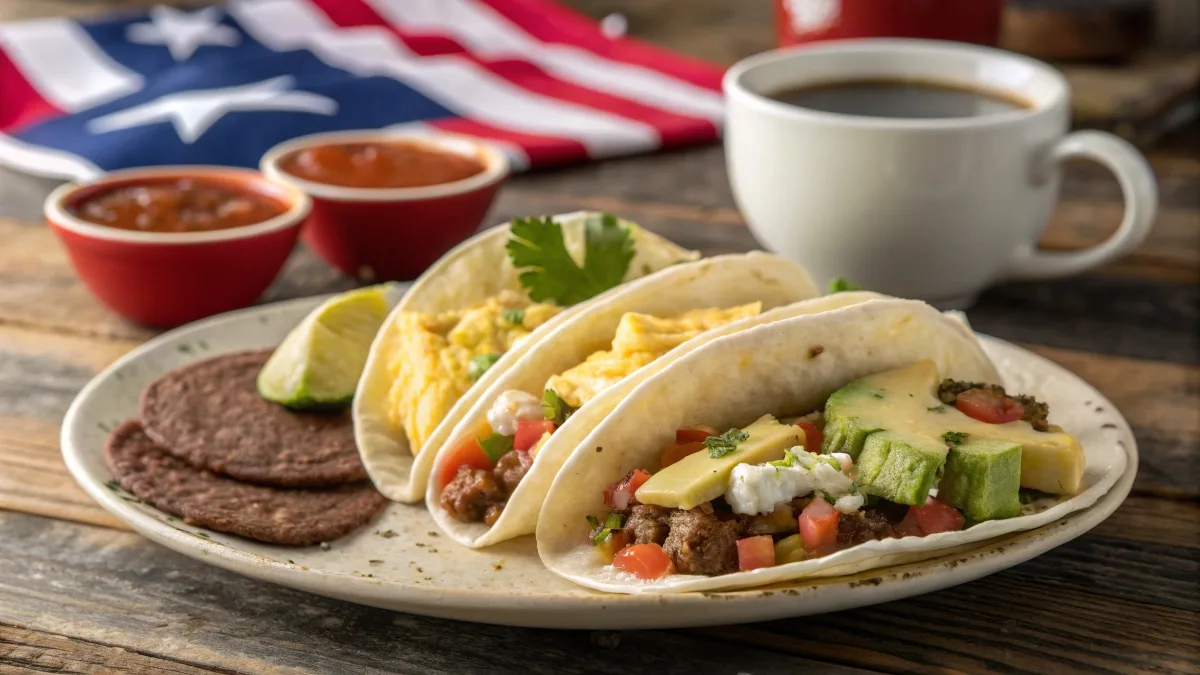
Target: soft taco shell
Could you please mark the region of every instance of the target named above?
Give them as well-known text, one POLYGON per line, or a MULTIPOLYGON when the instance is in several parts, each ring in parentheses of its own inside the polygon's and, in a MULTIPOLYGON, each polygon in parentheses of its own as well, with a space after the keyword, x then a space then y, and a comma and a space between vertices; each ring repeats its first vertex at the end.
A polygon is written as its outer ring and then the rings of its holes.
MULTIPOLYGON (((603 512, 602 490, 633 469, 656 466, 661 448, 673 440, 675 429, 702 422, 722 429, 746 423, 767 412, 779 416, 804 414, 820 407, 834 390, 858 378, 925 359, 933 360, 942 376, 975 381, 999 382, 998 374, 971 331, 961 321, 945 316, 921 301, 878 299, 813 315, 796 316, 715 339, 683 356, 640 384, 582 441, 557 475, 544 502, 536 532, 539 555, 550 570, 574 582, 603 591, 631 593, 650 592, 712 591, 769 584, 801 577, 846 573, 890 563, 874 541, 814 560, 713 577, 677 575, 642 583, 605 565, 586 542, 586 515, 603 512)), ((895 540, 887 543, 905 551, 923 546, 940 548, 959 542, 931 543, 932 538, 895 540)))
MULTIPOLYGON (((440 505, 442 486, 435 479, 427 483, 426 504, 439 527, 457 541, 471 547, 482 547, 534 532, 538 514, 553 479, 576 446, 639 382, 686 353, 719 336, 778 319, 799 311, 794 303, 819 295, 817 288, 805 270, 781 258, 760 251, 746 254, 720 256, 670 268, 628 285, 588 307, 587 311, 561 322, 482 392, 439 450, 431 475, 438 476, 441 463, 457 445, 468 440, 487 416, 488 409, 502 392, 513 389, 539 394, 549 378, 581 362, 596 351, 608 349, 623 314, 635 312, 667 317, 695 309, 727 307, 762 301, 764 313, 713 329, 679 346, 592 398, 563 424, 540 449, 531 468, 510 497, 499 519, 492 527, 480 522, 465 523, 454 519, 440 505)), ((860 302, 875 294, 849 293, 810 300, 809 312, 860 302)))
MULTIPOLYGON (((596 299, 568 308, 549 320, 497 361, 451 408, 420 451, 413 455, 404 429, 392 426, 384 409, 393 380, 387 369, 387 357, 394 344, 396 318, 403 312, 437 313, 465 307, 507 291, 524 292, 505 249, 509 236, 508 223, 485 230, 452 249, 417 279, 392 312, 375 338, 353 402, 354 435, 362 462, 375 487, 391 500, 412 503, 423 498, 427 480, 436 449, 483 390, 545 334, 596 299)), ((699 255, 629 222, 621 221, 633 233, 636 251, 625 280, 629 281, 677 263, 696 259, 699 255)), ((577 258, 582 256, 586 219, 596 213, 577 212, 553 217, 562 225, 566 246, 577 258)))

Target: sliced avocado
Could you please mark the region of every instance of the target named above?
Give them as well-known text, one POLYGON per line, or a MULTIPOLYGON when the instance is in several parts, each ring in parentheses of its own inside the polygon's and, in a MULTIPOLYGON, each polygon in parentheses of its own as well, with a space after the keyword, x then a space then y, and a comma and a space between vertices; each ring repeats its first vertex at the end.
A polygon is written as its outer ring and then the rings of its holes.
POLYGON ((859 483, 865 492, 899 504, 916 505, 924 504, 933 485, 937 482, 947 455, 947 447, 940 442, 917 435, 886 431, 878 431, 867 436, 857 462, 859 483))
POLYGON ((938 494, 939 499, 962 511, 967 518, 974 521, 992 520, 1019 516, 1021 511, 1020 486, 1022 445, 1008 441, 980 439, 950 448, 938 494))
POLYGON ((670 508, 689 509, 717 498, 727 491, 730 473, 736 465, 743 463, 757 464, 782 459, 786 449, 803 444, 803 431, 795 426, 782 424, 771 415, 766 415, 743 429, 749 436, 731 452, 715 459, 707 449, 694 453, 656 473, 637 490, 635 496, 640 503, 670 508))
POLYGON ((1048 432, 1035 431, 1027 421, 1016 421, 1003 424, 990 424, 970 418, 952 406, 943 404, 935 397, 939 376, 933 361, 921 361, 905 367, 869 376, 848 384, 830 396, 825 407, 826 426, 823 453, 845 452, 857 460, 869 437, 881 431, 896 432, 905 438, 918 437, 941 443, 946 433, 964 434, 969 441, 992 439, 1022 445, 1020 486, 1057 494, 1073 494, 1079 490, 1084 468, 1084 455, 1078 440, 1054 427, 1048 432))

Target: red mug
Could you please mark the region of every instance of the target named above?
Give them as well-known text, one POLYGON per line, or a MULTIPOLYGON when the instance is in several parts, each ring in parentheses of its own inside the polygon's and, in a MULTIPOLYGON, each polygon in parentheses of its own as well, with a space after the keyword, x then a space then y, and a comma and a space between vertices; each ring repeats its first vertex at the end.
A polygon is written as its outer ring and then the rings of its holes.
POLYGON ((1005 0, 776 0, 777 39, 781 47, 823 40, 877 37, 903 37, 958 41, 994 46, 998 42, 1005 0))

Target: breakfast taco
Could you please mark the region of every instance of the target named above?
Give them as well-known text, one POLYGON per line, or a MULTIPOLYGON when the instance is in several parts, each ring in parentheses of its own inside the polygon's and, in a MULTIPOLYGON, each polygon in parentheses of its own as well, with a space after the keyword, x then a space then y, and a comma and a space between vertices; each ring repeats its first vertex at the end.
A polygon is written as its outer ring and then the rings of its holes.
POLYGON ((850 306, 781 320, 710 340, 643 381, 583 440, 558 473, 545 500, 536 531, 539 554, 549 569, 572 581, 599 590, 630 593, 720 590, 768 584, 808 576, 843 574, 928 556, 928 552, 1045 524, 1044 514, 1024 515, 1029 496, 1072 495, 1080 490, 1085 458, 1078 440, 1050 423, 1048 406, 1032 397, 1004 390, 992 364, 966 325, 916 300, 873 299, 850 306))
POLYGON ((589 300, 623 283, 699 256, 659 236, 607 214, 581 212, 553 217, 520 219, 488 229, 452 249, 415 281, 376 335, 353 401, 354 434, 362 460, 372 481, 385 496, 396 501, 415 502, 422 499, 434 452, 478 395, 552 327, 580 310, 589 300))
POLYGON ((586 310, 559 324, 482 392, 437 453, 425 501, 439 527, 456 540, 474 548, 533 532, 542 501, 560 467, 581 440, 641 381, 678 357, 713 338, 792 315, 860 302, 874 294, 849 292, 811 300, 818 292, 808 274, 795 264, 770 254, 757 252, 709 258, 669 268, 627 285, 590 305, 586 310))

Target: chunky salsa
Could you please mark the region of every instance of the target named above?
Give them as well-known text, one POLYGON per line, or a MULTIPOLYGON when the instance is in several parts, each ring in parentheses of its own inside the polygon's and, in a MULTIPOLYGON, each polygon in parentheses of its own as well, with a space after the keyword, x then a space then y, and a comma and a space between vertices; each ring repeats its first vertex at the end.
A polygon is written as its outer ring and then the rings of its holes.
POLYGON ((308 181, 353 188, 395 188, 422 187, 458 181, 482 173, 486 167, 480 159, 452 152, 437 150, 423 144, 405 141, 377 143, 351 143, 314 146, 288 155, 282 160, 282 169, 289 174, 308 181))
POLYGON ((120 229, 150 232, 183 233, 201 232, 239 227, 260 223, 285 213, 288 209, 284 203, 250 191, 236 189, 225 184, 189 178, 174 178, 121 186, 90 196, 69 209, 73 215, 92 223, 120 229))

